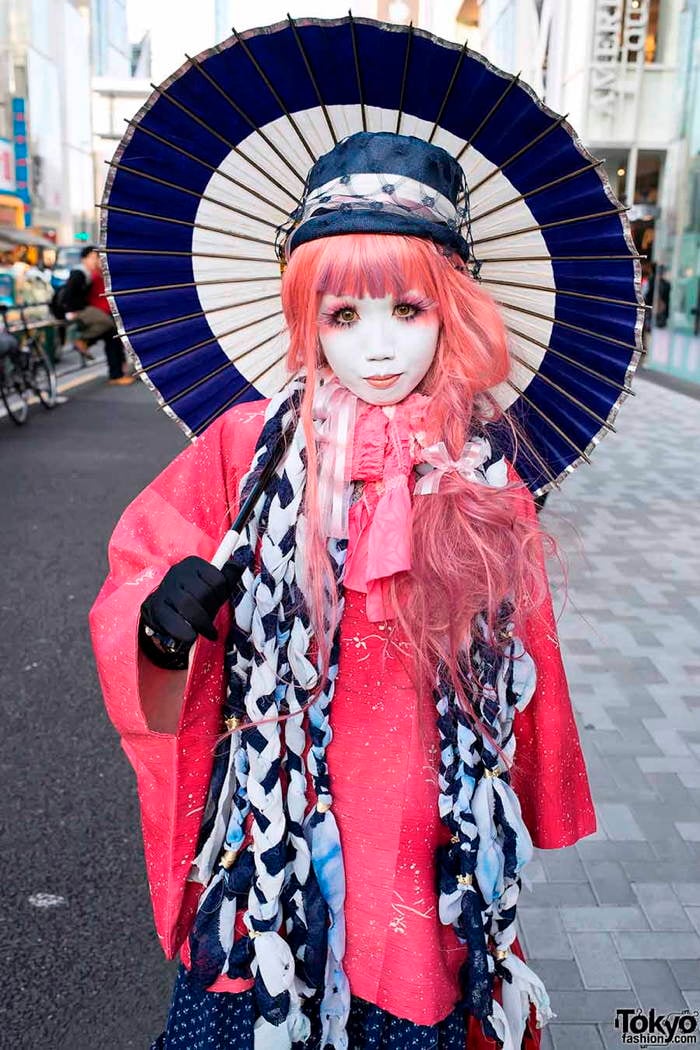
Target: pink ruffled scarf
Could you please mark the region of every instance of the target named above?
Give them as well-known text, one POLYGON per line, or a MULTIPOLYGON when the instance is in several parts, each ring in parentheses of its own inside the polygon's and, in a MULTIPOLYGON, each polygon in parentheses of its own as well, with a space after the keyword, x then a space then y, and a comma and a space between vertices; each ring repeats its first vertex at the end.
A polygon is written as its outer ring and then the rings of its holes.
POLYGON ((431 399, 415 392, 398 404, 382 407, 362 402, 334 378, 319 385, 314 405, 321 452, 319 498, 323 513, 323 526, 327 535, 348 539, 344 586, 367 595, 367 617, 376 623, 394 617, 388 595, 388 584, 392 576, 412 568, 411 549, 412 494, 429 494, 438 490, 439 479, 446 470, 457 470, 464 476, 477 480, 474 472, 483 462, 486 452, 483 441, 469 441, 459 461, 452 462, 443 443, 426 447, 425 422, 431 399), (364 482, 360 498, 351 505, 353 482, 364 482), (430 472, 416 483, 414 468, 421 467, 430 472))

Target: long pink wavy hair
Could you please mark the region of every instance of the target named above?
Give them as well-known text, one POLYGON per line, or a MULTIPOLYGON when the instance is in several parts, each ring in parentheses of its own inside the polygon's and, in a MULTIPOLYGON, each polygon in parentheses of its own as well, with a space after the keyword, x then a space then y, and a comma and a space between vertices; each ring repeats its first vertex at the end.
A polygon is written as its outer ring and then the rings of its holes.
MULTIPOLYGON (((325 364, 318 337, 319 303, 323 295, 383 298, 390 294, 398 301, 409 289, 437 302, 441 324, 435 359, 418 390, 431 398, 427 442, 444 441, 453 457, 457 457, 470 436, 503 415, 488 390, 507 378, 510 366, 503 321, 489 294, 429 241, 400 235, 348 234, 314 240, 295 249, 282 281, 282 301, 290 336, 287 364, 290 371, 312 375, 325 364)), ((463 703, 470 703, 459 683, 458 656, 470 647, 477 615, 484 614, 495 637, 499 609, 505 600, 512 601, 516 630, 527 612, 543 598, 546 582, 536 548, 542 535, 535 521, 522 516, 523 489, 519 484, 499 489, 470 483, 455 472, 444 474, 437 494, 414 500, 412 527, 413 570, 393 578, 392 596, 398 619, 414 655, 419 685, 432 685, 437 662, 445 661, 463 703)), ((327 669, 329 625, 336 612, 335 587, 319 525, 317 476, 318 460, 313 427, 313 383, 307 383, 300 413, 307 441, 308 466, 306 496, 308 571, 304 587, 323 665, 327 669)))

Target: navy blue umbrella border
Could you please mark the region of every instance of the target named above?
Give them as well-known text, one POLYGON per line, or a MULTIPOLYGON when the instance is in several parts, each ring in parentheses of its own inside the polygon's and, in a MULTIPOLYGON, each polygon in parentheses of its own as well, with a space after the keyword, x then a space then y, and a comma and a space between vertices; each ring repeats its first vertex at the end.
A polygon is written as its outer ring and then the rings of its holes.
MULTIPOLYGON (((192 223, 214 169, 254 129, 286 115, 277 98, 281 95, 288 113, 318 107, 317 86, 326 105, 358 105, 361 84, 364 105, 402 111, 431 122, 462 139, 473 137, 480 152, 503 169, 518 193, 524 195, 551 255, 557 295, 551 336, 538 372, 507 412, 523 440, 519 443, 516 467, 534 492, 545 492, 582 462, 611 427, 640 357, 643 319, 639 262, 626 218, 598 161, 585 149, 568 123, 542 103, 528 86, 495 68, 482 56, 420 30, 348 17, 341 19, 288 21, 238 35, 188 61, 153 92, 127 129, 109 169, 102 205, 102 236, 108 292, 118 327, 137 368, 163 407, 192 438, 234 403, 262 397, 226 356, 213 335, 199 301, 192 265, 192 223), (571 222, 570 191, 576 186, 576 214, 590 217, 571 222), (277 73, 270 89, 254 66, 277 73), (410 66, 421 67, 421 77, 410 78, 410 66), (138 286, 134 286, 134 258, 139 262, 138 286), (137 287, 162 289, 139 295, 137 287), (532 193, 549 182, 552 188, 532 193), (198 115, 193 121, 182 108, 198 115)), ((289 173, 289 212, 301 192, 305 172, 289 173)), ((250 266, 278 277, 270 234, 270 261, 250 266)), ((510 433, 502 429, 501 443, 514 455, 510 433)), ((480 275, 489 288, 490 264, 487 259, 480 275)), ((269 303, 260 302, 259 317, 269 316, 269 303)))

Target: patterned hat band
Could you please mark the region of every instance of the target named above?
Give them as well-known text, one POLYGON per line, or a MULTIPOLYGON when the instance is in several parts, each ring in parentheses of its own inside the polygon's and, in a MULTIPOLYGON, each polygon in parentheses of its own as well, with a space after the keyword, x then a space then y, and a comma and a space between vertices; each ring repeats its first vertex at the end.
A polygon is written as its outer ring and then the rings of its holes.
POLYGON ((407 215, 454 230, 458 227, 458 209, 443 195, 433 188, 406 176, 389 173, 356 173, 338 177, 312 191, 303 203, 295 231, 313 217, 335 211, 348 213, 353 210, 385 212, 397 215, 407 215))
POLYGON ((319 159, 310 171, 303 199, 289 221, 278 230, 277 248, 281 264, 286 263, 296 247, 313 240, 347 233, 384 233, 425 238, 437 244, 450 256, 456 254, 465 262, 474 263, 470 242, 468 193, 464 173, 457 161, 441 148, 413 137, 382 132, 372 133, 360 132, 341 141, 330 152, 319 159))

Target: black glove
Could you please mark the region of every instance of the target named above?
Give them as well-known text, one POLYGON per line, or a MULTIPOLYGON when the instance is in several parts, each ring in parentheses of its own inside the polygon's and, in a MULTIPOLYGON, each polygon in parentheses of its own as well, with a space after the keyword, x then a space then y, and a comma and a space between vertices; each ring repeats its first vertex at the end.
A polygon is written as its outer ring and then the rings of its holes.
POLYGON ((168 669, 183 669, 187 667, 189 650, 199 634, 212 641, 218 637, 213 621, 224 602, 230 597, 240 577, 239 568, 229 562, 222 571, 198 556, 190 556, 169 569, 159 586, 142 604, 139 631, 139 642, 142 650, 155 665, 168 669))

